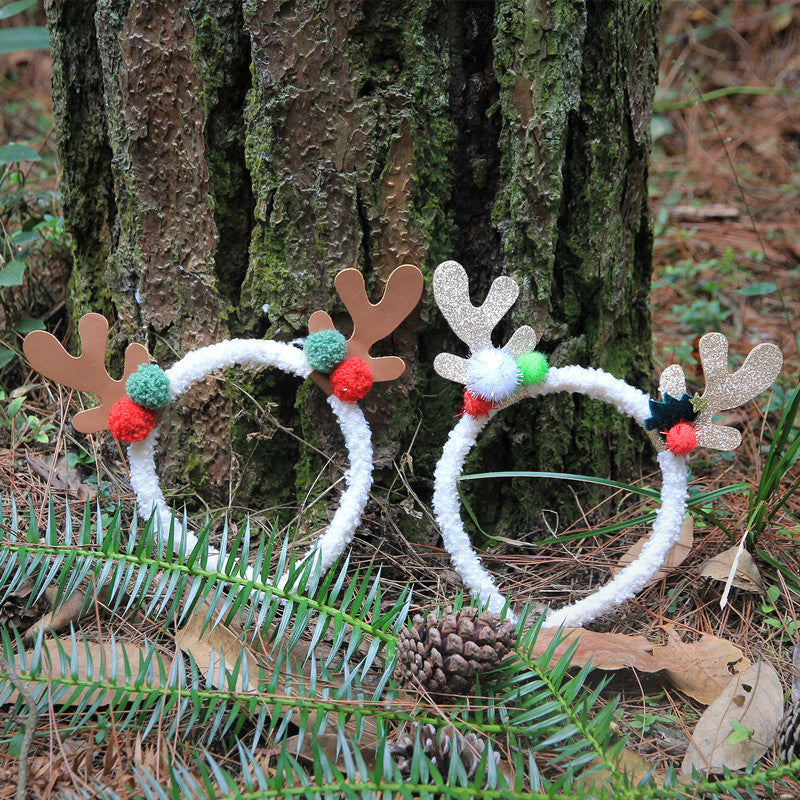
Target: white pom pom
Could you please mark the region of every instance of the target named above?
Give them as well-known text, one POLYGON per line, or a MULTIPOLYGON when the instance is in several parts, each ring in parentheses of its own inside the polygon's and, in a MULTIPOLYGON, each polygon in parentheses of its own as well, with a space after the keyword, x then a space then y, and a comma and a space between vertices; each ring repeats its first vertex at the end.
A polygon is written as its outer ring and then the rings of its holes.
POLYGON ((472 355, 467 364, 467 387, 473 396, 495 402, 500 402, 514 393, 518 388, 520 377, 520 372, 515 359, 512 355, 499 348, 486 348, 472 355))

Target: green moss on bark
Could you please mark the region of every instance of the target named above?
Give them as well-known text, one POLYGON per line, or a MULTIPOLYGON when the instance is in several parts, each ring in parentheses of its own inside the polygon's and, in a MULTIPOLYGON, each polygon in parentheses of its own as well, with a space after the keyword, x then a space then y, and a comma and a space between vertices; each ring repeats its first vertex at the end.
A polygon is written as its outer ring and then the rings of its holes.
POLYGON ((106 268, 112 245, 112 231, 116 216, 103 95, 103 72, 97 49, 94 20, 95 2, 79 3, 45 2, 45 8, 50 37, 53 73, 53 92, 62 177, 61 187, 65 221, 73 242, 74 267, 69 288, 68 299, 75 319, 88 311, 110 313, 113 301, 105 280, 106 268))
MULTIPOLYGON (((240 5, 223 0, 193 0, 189 5, 195 32, 193 47, 196 65, 202 81, 201 97, 205 110, 204 135, 209 176, 209 193, 212 200, 219 245, 214 253, 217 287, 221 294, 234 308, 237 304, 249 259, 249 240, 253 222, 253 199, 251 183, 244 156, 244 125, 243 110, 246 93, 250 87, 250 42, 246 33, 240 5)), ((239 333, 246 328, 238 314, 228 314, 228 320, 232 333, 239 333)))
MULTIPOLYGON (((503 123, 501 137, 501 187, 493 210, 509 271, 523 282, 522 296, 512 315, 514 324, 531 323, 544 336, 540 345, 555 366, 572 363, 602 368, 647 390, 651 372, 647 277, 651 254, 646 188, 647 130, 656 62, 654 48, 658 11, 654 3, 519 2, 498 4, 495 52, 503 123)), ((500 469, 523 468, 588 473, 626 479, 637 476, 649 451, 645 437, 606 405, 582 398, 554 397, 515 408, 503 432, 483 438, 474 455, 475 463, 493 463, 500 469)), ((539 525, 538 508, 575 506, 557 487, 531 485, 526 491, 501 485, 494 512, 489 515, 499 530, 511 531, 539 525)))

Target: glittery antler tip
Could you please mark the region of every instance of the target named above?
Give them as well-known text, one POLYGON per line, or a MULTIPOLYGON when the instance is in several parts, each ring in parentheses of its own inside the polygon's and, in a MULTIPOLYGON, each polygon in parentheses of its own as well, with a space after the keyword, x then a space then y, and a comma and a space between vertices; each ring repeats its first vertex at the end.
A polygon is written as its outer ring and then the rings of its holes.
MULTIPOLYGON (((433 278, 433 292, 436 303, 455 334, 469 347, 471 355, 492 349, 492 331, 516 301, 519 293, 519 286, 511 277, 501 276, 494 280, 483 303, 476 307, 470 302, 468 277, 463 267, 455 261, 442 262, 436 269, 433 278)), ((468 383, 467 370, 469 359, 449 353, 441 353, 434 359, 434 368, 442 377, 463 384, 468 383)), ((538 338, 534 330, 528 326, 523 326, 516 330, 507 343, 500 349, 514 357, 531 351, 535 348, 538 338)))

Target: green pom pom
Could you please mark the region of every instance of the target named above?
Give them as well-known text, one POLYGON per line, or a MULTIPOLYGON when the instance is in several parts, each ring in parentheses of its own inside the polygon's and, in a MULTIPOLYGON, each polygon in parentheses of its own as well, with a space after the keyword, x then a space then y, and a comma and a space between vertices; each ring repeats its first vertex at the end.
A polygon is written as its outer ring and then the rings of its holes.
POLYGON ((340 363, 344 360, 347 354, 347 344, 343 335, 337 331, 328 329, 312 333, 306 338, 304 345, 304 351, 311 367, 319 372, 330 373, 340 363))
POLYGON ((546 378, 549 368, 546 356, 538 352, 531 352, 520 355, 517 359, 517 363, 522 377, 522 383, 528 385, 540 383, 546 378))
POLYGON ((171 397, 169 380, 163 369, 153 364, 141 364, 136 372, 129 376, 126 383, 126 391, 131 400, 146 409, 154 410, 162 408, 169 404, 171 397))

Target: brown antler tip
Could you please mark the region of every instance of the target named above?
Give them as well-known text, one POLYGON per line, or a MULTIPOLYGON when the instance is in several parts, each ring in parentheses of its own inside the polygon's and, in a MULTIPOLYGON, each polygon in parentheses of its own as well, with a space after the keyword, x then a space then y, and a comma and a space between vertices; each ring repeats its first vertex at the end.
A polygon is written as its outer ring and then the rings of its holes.
POLYGON ((390 279, 398 287, 395 296, 395 302, 400 302, 405 305, 410 305, 412 309, 420 301, 424 287, 424 278, 421 271, 417 266, 410 264, 403 264, 396 268, 391 275, 390 279))

